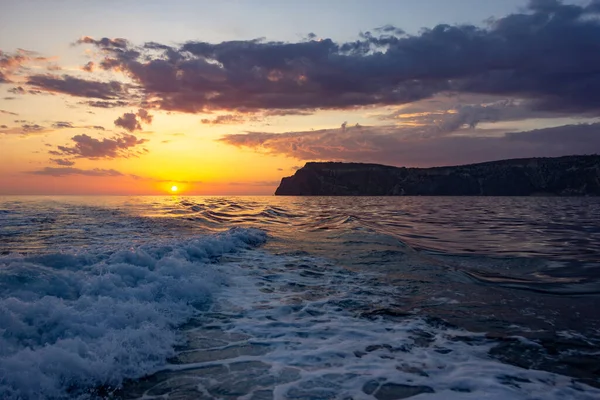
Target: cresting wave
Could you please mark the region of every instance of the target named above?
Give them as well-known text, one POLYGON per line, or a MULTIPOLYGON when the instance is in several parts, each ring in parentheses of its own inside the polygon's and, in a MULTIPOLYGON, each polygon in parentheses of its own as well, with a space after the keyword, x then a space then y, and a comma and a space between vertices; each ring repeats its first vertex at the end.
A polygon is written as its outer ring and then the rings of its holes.
POLYGON ((120 385, 124 379, 140 377, 163 367, 167 358, 175 354, 173 348, 179 341, 177 327, 207 307, 223 282, 223 276, 211 267, 211 262, 225 254, 255 247, 265 242, 266 232, 257 229, 236 228, 215 235, 183 240, 165 240, 134 247, 124 244, 118 248, 97 247, 78 254, 49 254, 29 257, 8 255, 0 258, 0 399, 74 398, 99 387, 109 390, 120 385))

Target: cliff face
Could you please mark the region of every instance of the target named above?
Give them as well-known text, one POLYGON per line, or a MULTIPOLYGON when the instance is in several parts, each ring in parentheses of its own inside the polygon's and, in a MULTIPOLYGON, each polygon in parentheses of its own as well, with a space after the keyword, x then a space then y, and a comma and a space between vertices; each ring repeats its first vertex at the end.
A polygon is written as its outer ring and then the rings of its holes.
POLYGON ((277 195, 368 195, 377 196, 400 195, 435 195, 458 196, 478 195, 487 196, 572 195, 600 196, 600 155, 570 156, 554 158, 538 158, 506 160, 459 166, 427 168, 401 168, 372 164, 324 162, 320 163, 308 163, 291 177, 283 178, 275 193, 277 195))

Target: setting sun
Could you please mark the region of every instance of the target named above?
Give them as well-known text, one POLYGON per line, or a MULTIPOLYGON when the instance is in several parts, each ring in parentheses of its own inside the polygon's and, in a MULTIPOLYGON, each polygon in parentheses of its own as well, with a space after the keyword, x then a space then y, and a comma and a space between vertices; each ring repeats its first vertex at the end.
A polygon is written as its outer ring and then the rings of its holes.
POLYGON ((175 193, 176 192, 178 191, 178 187, 174 185, 171 187, 171 192, 175 193))

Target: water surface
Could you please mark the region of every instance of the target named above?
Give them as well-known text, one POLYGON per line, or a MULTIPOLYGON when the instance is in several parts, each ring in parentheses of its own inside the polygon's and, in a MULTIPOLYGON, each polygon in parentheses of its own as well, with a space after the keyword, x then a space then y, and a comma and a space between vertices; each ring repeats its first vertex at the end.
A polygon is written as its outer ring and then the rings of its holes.
POLYGON ((171 197, 2 197, 0 205, 0 396, 10 398, 70 398, 75 397, 152 398, 340 398, 391 399, 417 395, 423 399, 472 398, 572 398, 591 399, 600 397, 600 317, 597 312, 600 287, 600 201, 594 198, 382 197, 171 197))

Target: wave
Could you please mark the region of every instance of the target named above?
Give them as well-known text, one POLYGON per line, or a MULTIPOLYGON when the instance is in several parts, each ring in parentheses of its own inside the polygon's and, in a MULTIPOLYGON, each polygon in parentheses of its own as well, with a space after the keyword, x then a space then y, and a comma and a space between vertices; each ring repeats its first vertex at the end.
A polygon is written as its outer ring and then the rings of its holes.
POLYGON ((200 311, 206 309, 224 281, 223 275, 216 272, 210 263, 222 255, 258 246, 266 241, 265 231, 249 228, 236 228, 219 234, 183 240, 164 241, 137 246, 124 243, 119 249, 99 246, 81 253, 58 253, 32 257, 8 255, 0 258, 0 367, 0 399, 72 398, 96 387, 118 387, 125 378, 136 378, 160 369, 168 358, 175 354, 173 348, 179 341, 176 328, 200 311))

